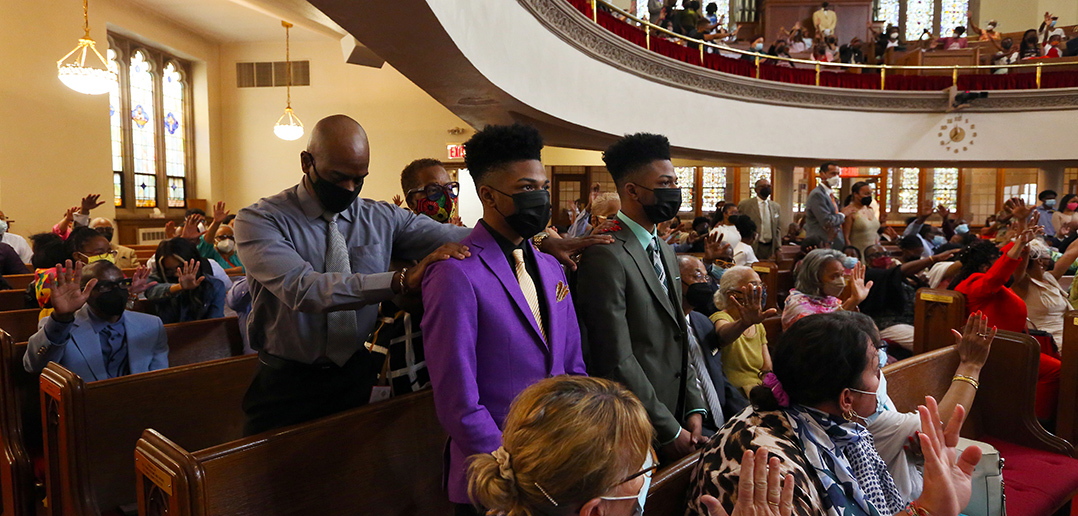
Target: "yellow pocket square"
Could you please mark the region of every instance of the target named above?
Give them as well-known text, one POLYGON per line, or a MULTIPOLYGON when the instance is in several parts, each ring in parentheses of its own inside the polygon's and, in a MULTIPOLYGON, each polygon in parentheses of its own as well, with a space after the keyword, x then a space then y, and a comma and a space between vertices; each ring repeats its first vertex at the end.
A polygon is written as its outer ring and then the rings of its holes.
POLYGON ((569 293, 569 289, 563 282, 559 281, 556 287, 556 302, 562 302, 569 293))

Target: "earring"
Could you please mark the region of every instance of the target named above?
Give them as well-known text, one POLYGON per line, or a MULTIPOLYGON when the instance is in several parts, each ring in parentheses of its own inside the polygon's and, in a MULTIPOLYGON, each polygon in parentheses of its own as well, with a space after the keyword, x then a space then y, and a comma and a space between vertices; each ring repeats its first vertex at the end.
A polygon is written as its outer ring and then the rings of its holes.
POLYGON ((852 423, 854 420, 855 415, 851 407, 851 409, 846 410, 842 415, 844 419, 852 423))

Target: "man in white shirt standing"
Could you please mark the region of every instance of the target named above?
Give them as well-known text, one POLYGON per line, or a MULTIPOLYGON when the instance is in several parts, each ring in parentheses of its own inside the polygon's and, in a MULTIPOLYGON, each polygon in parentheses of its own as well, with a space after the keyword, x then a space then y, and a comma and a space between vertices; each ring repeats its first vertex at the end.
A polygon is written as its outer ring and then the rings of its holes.
POLYGON ((742 201, 738 206, 738 213, 746 215, 756 224, 758 236, 753 246, 756 257, 762 260, 768 260, 774 255, 781 243, 781 224, 780 219, 781 207, 771 199, 772 193, 772 187, 769 179, 759 179, 754 186, 756 196, 742 201))
POLYGON ((32 255, 32 249, 24 237, 10 232, 9 230, 14 221, 7 218, 4 213, 0 210, 0 233, 2 233, 1 241, 11 246, 19 256, 23 263, 30 263, 32 255))

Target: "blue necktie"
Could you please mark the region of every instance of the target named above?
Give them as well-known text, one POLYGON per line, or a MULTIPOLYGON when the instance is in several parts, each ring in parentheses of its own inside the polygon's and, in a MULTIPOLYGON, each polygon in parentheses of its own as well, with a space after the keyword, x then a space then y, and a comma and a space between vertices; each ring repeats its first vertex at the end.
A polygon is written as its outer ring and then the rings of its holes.
POLYGON ((100 339, 103 359, 109 379, 129 374, 128 352, 127 347, 124 343, 124 331, 120 323, 105 325, 100 334, 100 339))

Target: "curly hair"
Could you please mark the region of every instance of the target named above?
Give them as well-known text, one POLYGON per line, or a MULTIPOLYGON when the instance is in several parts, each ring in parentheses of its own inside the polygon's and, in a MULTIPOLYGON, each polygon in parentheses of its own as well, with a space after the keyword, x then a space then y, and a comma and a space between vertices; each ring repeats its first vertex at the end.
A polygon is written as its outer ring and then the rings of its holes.
POLYGON ((464 145, 466 166, 477 185, 483 184, 493 170, 514 162, 533 160, 541 161, 541 151, 543 147, 543 140, 538 130, 533 127, 517 123, 512 125, 489 125, 472 136, 464 145))
POLYGON ((602 157, 607 169, 613 178, 617 186, 622 186, 626 181, 627 177, 641 168, 655 161, 670 160, 671 156, 669 139, 665 136, 647 133, 636 133, 623 137, 606 149, 602 157))
POLYGON ((963 264, 957 275, 953 279, 949 285, 949 289, 953 290, 961 283, 975 273, 981 272, 981 268, 985 266, 989 266, 999 259, 1001 255, 1000 249, 991 241, 983 240, 979 240, 972 243, 960 252, 956 254, 955 260, 963 264))

